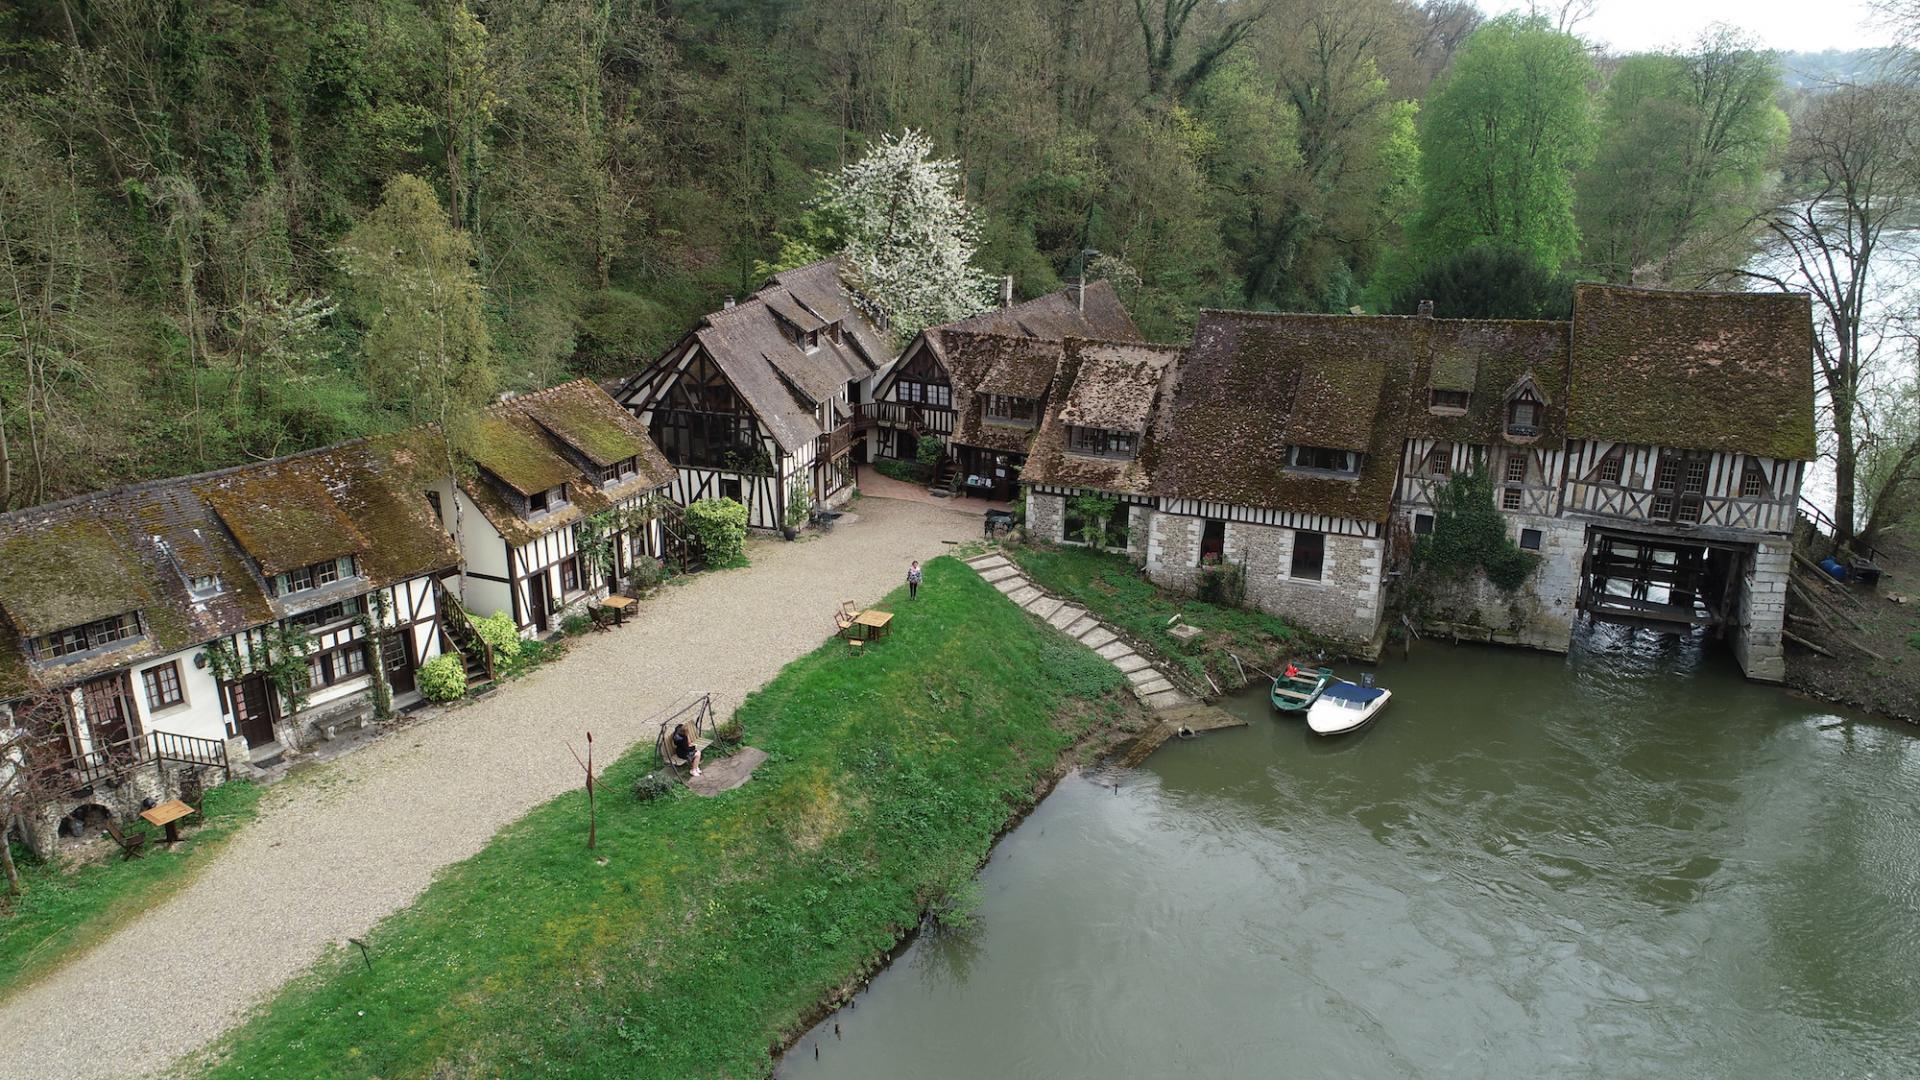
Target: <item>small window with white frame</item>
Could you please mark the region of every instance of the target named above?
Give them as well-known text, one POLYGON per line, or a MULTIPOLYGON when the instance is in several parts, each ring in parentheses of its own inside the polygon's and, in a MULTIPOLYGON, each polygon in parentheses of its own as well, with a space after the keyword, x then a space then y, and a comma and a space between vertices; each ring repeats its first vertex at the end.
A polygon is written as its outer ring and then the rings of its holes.
POLYGON ((1289 449, 1289 463, 1291 468, 1347 475, 1358 474, 1360 455, 1352 451, 1322 447, 1295 445, 1289 449))

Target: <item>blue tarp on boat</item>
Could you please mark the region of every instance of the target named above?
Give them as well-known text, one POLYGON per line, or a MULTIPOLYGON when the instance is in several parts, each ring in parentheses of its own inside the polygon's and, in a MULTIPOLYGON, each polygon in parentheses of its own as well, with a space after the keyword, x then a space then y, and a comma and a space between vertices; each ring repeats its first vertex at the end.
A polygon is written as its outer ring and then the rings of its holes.
POLYGON ((1323 692, 1322 697, 1335 699, 1356 704, 1362 704, 1375 700, 1385 693, 1384 689, 1372 687, 1362 687, 1352 683, 1342 681, 1333 683, 1323 692))

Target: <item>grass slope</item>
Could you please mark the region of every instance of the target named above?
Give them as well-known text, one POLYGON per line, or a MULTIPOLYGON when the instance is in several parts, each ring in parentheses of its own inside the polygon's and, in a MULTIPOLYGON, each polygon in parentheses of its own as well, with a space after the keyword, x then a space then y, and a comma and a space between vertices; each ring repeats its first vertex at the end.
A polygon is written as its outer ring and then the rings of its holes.
POLYGON ((1218 682, 1226 678, 1238 683, 1238 670, 1226 653, 1229 649, 1247 661, 1265 665, 1292 652, 1315 647, 1310 635, 1283 619, 1256 610, 1220 606, 1162 590, 1141 576, 1138 568, 1122 556, 1074 546, 1008 545, 1004 551, 1044 590, 1077 603, 1187 670, 1197 681, 1204 670, 1218 682), (1169 620, 1178 613, 1185 622, 1207 631, 1198 648, 1181 645, 1168 634, 1169 620))
POLYGON ((644 804, 627 794, 634 781, 655 766, 649 741, 605 771, 596 853, 585 851, 585 796, 567 794, 529 813, 371 933, 372 972, 354 955, 336 955, 283 992, 226 1042, 208 1071, 220 1077, 405 1076, 747 1077, 765 1075, 772 1046, 916 922, 922 909, 969 879, 996 835, 1068 748, 1102 714, 1119 715, 1121 677, 1089 653, 1040 628, 954 559, 930 562, 919 602, 891 596, 895 632, 857 658, 835 640, 794 663, 740 707, 748 741, 772 755, 747 786, 709 800, 684 791, 644 804))
POLYGON ((170 852, 161 842, 163 831, 140 822, 127 831, 149 836, 146 856, 125 862, 118 855, 71 871, 59 864, 22 861, 21 869, 26 891, 19 897, 0 896, 0 999, 21 988, 38 975, 107 936, 128 918, 146 909, 184 885, 209 860, 219 844, 254 816, 262 790, 247 782, 232 782, 205 793, 201 817, 187 819, 183 842, 170 852))

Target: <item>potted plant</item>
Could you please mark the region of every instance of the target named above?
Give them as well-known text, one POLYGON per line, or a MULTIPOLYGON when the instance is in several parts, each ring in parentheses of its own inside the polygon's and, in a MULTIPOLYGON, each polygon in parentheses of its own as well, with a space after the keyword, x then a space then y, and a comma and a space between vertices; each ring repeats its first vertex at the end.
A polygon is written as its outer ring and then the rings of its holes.
POLYGON ((810 505, 804 485, 795 484, 790 487, 789 499, 786 506, 782 534, 787 541, 796 540, 800 526, 805 522, 810 505))

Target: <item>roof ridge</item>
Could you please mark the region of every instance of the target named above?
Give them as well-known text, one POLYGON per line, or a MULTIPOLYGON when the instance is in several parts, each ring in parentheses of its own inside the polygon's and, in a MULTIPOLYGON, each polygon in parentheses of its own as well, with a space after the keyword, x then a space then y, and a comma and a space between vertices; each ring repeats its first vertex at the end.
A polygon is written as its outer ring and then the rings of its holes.
POLYGON ((486 411, 491 411, 531 400, 543 398, 560 390, 582 383, 591 383, 597 388, 598 384, 588 377, 581 376, 574 379, 533 390, 513 393, 486 406, 486 411))
POLYGON ((1575 291, 1594 291, 1694 298, 1749 299, 1810 299, 1810 294, 1803 291, 1706 289, 1686 289, 1657 286, 1596 282, 1575 282, 1575 291))

